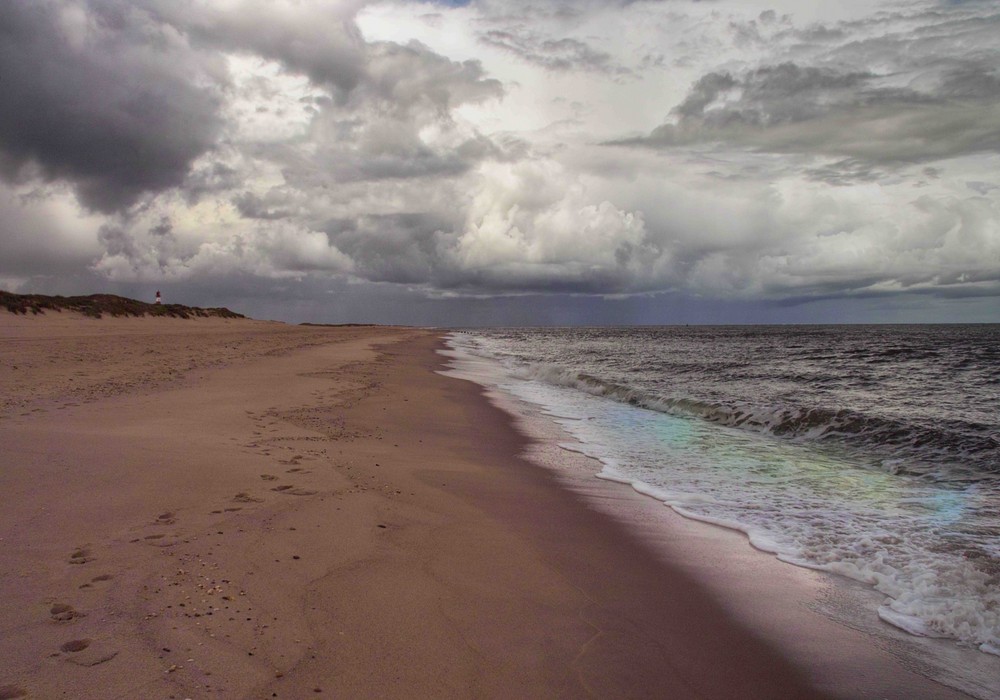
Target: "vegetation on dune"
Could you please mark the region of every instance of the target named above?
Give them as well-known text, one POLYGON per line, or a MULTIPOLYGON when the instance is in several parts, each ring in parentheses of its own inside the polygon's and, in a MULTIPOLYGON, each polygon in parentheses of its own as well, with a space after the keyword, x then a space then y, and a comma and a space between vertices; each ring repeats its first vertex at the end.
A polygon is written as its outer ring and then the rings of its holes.
POLYGON ((49 310, 60 312, 66 310, 80 313, 86 316, 99 319, 105 314, 115 317, 128 317, 159 316, 181 318, 213 317, 238 319, 246 317, 225 308, 199 308, 176 304, 153 304, 109 294, 100 294, 66 297, 31 294, 21 295, 0 290, 0 306, 15 314, 39 314, 49 310))

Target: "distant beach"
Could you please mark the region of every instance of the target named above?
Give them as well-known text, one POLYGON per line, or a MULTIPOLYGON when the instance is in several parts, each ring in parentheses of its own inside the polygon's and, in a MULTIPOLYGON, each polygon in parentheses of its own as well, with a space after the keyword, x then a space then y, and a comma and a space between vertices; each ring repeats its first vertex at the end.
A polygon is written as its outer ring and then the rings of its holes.
POLYGON ((675 526, 674 556, 620 514, 649 506, 627 487, 588 478, 577 483, 537 462, 558 451, 557 439, 528 438, 476 383, 439 373, 447 368, 441 331, 406 328, 296 326, 234 318, 91 318, 70 311, 20 315, 0 312, 0 484, 6 499, 0 517, 0 697, 285 697, 530 697, 673 698, 966 697, 905 668, 860 633, 838 627, 807 610, 808 598, 781 598, 781 592, 801 590, 799 583, 773 575, 769 560, 748 550, 730 561, 726 532, 684 520, 675 526), (787 635, 823 662, 808 664, 754 627, 752 607, 789 607, 787 635), (740 585, 743 595, 726 599, 725 588, 704 585, 705 576, 740 585))

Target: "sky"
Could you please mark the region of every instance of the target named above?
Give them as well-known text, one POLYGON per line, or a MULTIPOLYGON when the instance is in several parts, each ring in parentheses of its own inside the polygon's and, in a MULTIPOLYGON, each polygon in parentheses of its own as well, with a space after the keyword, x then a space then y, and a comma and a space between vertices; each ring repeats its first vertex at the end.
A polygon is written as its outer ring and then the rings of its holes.
POLYGON ((728 323, 1000 322, 1000 4, 994 1, 624 0, 13 0, 0 6, 0 288, 20 293, 75 294, 102 292, 202 306, 226 306, 254 317, 288 321, 396 323, 437 326, 728 323))

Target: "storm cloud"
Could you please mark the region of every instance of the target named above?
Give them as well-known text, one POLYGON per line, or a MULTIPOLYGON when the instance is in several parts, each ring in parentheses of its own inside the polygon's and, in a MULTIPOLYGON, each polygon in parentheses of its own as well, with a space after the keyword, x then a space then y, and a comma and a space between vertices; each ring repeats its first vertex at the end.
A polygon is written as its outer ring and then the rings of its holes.
POLYGON ((619 142, 624 144, 670 147, 717 142, 766 152, 819 154, 860 160, 876 164, 908 164, 1000 150, 1000 81, 992 65, 967 65, 946 70, 921 88, 888 86, 890 76, 799 66, 791 62, 756 69, 738 77, 728 73, 710 73, 697 80, 686 99, 672 111, 676 121, 656 127, 648 137, 619 142))
POLYGON ((806 6, 786 0, 757 7, 741 0, 647 2, 486 0, 437 4, 389 0, 41 0, 0 4, 0 285, 22 291, 186 290, 208 304, 225 303, 296 320, 347 320, 438 321, 468 305, 467 320, 565 322, 611 321, 625 308, 636 322, 692 321, 683 308, 707 310, 714 321, 809 319, 810 308, 833 320, 996 319, 1000 267, 1000 15, 986 3, 937 3, 806 6))
POLYGON ((127 3, 66 3, 44 1, 0 3, 0 63, 4 92, 0 105, 0 149, 7 179, 30 178, 33 170, 46 179, 73 182, 83 205, 106 213, 135 202, 142 193, 159 191, 182 183, 193 161, 213 146, 220 129, 219 96, 213 85, 221 66, 217 57, 194 51, 182 35, 152 21, 144 11, 127 3))

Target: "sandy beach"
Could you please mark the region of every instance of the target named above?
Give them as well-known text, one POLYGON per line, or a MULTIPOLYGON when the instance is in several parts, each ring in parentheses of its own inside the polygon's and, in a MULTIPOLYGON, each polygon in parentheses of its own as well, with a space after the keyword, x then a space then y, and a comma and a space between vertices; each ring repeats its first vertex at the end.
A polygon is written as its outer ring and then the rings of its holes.
MULTIPOLYGON (((70 698, 450 698, 730 698, 965 697, 904 668, 883 650, 865 647, 865 635, 833 626, 803 629, 813 612, 790 613, 787 639, 818 655, 849 659, 841 664, 812 666, 733 613, 733 605, 754 606, 752 589, 727 604, 684 565, 672 565, 650 541, 591 503, 601 489, 628 489, 594 481, 590 500, 523 456, 529 441, 476 384, 441 375, 441 332, 389 327, 307 327, 245 320, 89 319, 63 312, 34 317, 0 315, 0 485, 0 698, 70 698)), ((744 576, 764 590, 772 570, 745 561, 704 563, 705 576, 744 576)), ((677 527, 690 543, 706 526, 677 527)), ((626 508, 643 508, 632 495, 622 495, 626 508)), ((774 590, 758 597, 777 606, 774 590)))

